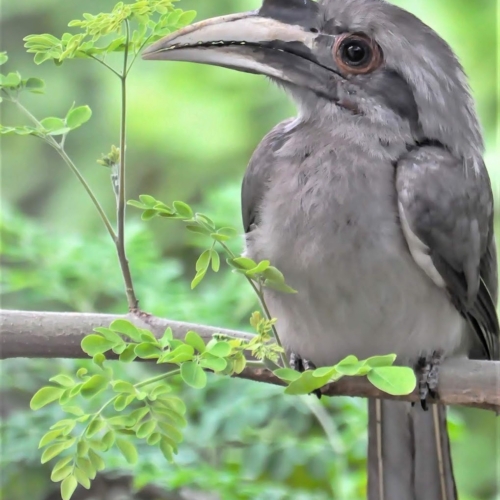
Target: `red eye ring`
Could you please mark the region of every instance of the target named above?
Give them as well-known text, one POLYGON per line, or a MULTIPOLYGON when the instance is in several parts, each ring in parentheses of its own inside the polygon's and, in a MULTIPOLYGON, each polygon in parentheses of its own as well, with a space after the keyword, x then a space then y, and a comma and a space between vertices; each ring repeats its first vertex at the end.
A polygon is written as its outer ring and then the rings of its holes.
POLYGON ((363 34, 352 34, 348 33, 339 36, 334 45, 333 50, 333 54, 336 64, 342 72, 353 75, 360 74, 367 74, 377 69, 383 63, 382 51, 376 42, 369 37, 363 34))

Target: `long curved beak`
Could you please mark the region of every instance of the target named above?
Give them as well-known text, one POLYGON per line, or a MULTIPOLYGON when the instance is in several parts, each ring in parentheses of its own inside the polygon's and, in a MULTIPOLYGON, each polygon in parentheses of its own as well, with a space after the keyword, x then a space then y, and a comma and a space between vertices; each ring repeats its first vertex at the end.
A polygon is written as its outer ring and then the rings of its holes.
POLYGON ((329 69, 320 65, 314 54, 318 39, 322 35, 315 34, 296 24, 290 24, 268 17, 260 16, 257 11, 243 13, 213 18, 186 27, 154 43, 143 52, 142 57, 148 60, 186 61, 220 66, 250 73, 262 74, 281 81, 308 88, 321 95, 330 98, 335 85, 330 85, 331 80, 336 77, 329 69))

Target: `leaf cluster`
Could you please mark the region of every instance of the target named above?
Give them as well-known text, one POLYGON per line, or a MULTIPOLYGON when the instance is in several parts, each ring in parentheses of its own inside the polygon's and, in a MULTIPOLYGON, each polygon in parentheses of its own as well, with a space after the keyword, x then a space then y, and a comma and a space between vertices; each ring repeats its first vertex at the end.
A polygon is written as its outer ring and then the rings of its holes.
MULTIPOLYGON (((60 39, 50 34, 30 35, 24 38, 27 51, 34 54, 34 60, 37 65, 49 60, 53 60, 56 64, 61 64, 65 59, 80 58, 92 58, 104 61, 105 56, 112 53, 128 51, 136 56, 144 47, 148 43, 156 41, 171 32, 191 23, 197 13, 193 11, 185 11, 175 8, 174 3, 179 0, 137 0, 133 3, 118 2, 110 13, 86 14, 80 19, 69 21, 68 27, 79 28, 81 32, 74 34, 65 32, 60 39)), ((129 71, 130 65, 125 72, 129 71)))
POLYGON ((345 376, 366 376, 375 387, 391 395, 405 395, 410 393, 416 388, 416 378, 413 369, 405 366, 394 366, 395 354, 380 356, 374 356, 364 360, 360 360, 354 355, 348 356, 335 365, 328 367, 323 367, 301 373, 288 368, 280 368, 272 372, 278 377, 288 383, 285 393, 293 395, 308 394, 328 384, 336 381, 345 376))

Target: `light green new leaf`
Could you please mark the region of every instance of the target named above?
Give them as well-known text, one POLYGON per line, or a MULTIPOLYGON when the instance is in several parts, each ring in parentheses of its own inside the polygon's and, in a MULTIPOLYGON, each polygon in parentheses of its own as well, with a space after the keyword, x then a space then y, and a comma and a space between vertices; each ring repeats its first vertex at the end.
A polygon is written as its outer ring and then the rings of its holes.
POLYGON ((80 468, 76 467, 74 470, 74 475, 77 480, 79 484, 81 484, 84 488, 89 489, 91 484, 89 478, 80 468))
POLYGON ((77 482, 76 478, 72 475, 69 475, 71 476, 66 477, 61 484, 61 494, 62 500, 70 500, 73 494, 77 487, 77 482))
POLYGON ((406 395, 411 393, 416 387, 416 379, 414 371, 410 367, 389 366, 373 368, 367 375, 368 380, 376 387, 385 392, 392 395, 406 395))
POLYGON ((186 344, 190 345, 199 352, 202 353, 205 351, 205 343, 201 337, 196 332, 192 331, 188 331, 185 337, 185 340, 186 344))
POLYGON ((191 283, 191 289, 194 289, 203 279, 206 273, 206 269, 205 271, 201 271, 197 273, 191 283))
POLYGON ((67 465, 58 469, 53 469, 53 470, 50 477, 53 482, 59 482, 63 480, 65 478, 70 475, 73 470, 73 466, 71 465, 67 465))
POLYGON ((137 450, 133 444, 128 441, 124 440, 125 439, 118 438, 116 441, 117 446, 122 454, 124 456, 128 463, 133 464, 137 463, 138 457, 137 450))
POLYGON ((45 446, 56 439, 60 437, 62 433, 62 429, 56 429, 46 433, 41 439, 38 446, 39 449, 45 446))
POLYGON ((89 398, 93 396, 106 389, 108 383, 108 379, 101 375, 93 375, 90 379, 83 383, 81 390, 81 395, 86 398, 89 398))
POLYGON ((160 441, 160 446, 159 446, 162 453, 169 463, 173 463, 173 449, 168 440, 164 437, 162 437, 160 441))
POLYGON ((106 427, 106 421, 99 418, 97 418, 90 423, 86 430, 85 434, 87 438, 91 438, 102 430, 106 427))
POLYGON ((227 366, 227 361, 223 358, 212 356, 208 354, 208 355, 200 360, 200 366, 204 368, 212 370, 215 372, 219 372, 225 370, 227 366))
POLYGON ((211 254, 211 250, 206 249, 202 254, 201 254, 197 260, 196 265, 196 271, 199 273, 207 270, 210 262, 211 254))
POLYGON ((206 386, 207 381, 207 377, 205 371, 196 363, 190 361, 186 361, 181 366, 181 376, 184 381, 190 386, 197 389, 200 389, 206 386))
POLYGON ((98 471, 104 470, 105 468, 105 464, 101 456, 94 451, 93 449, 89 449, 89 453, 88 451, 90 461, 94 468, 98 471))
POLYGON ((211 257, 211 261, 212 269, 214 272, 218 272, 220 268, 220 257, 217 251, 213 249, 210 250, 211 257))
POLYGON ((85 105, 71 109, 68 113, 66 117, 66 125, 71 129, 77 128, 82 125, 90 119, 92 115, 92 112, 89 106, 85 105))
POLYGON ((287 382, 292 382, 300 378, 301 374, 297 371, 290 368, 280 368, 278 369, 273 371, 273 374, 279 378, 287 382))
POLYGON ((44 129, 49 132, 55 131, 61 129, 63 129, 65 126, 64 120, 61 119, 56 117, 48 117, 46 118, 41 120, 40 122, 44 129))
POLYGON ((156 421, 154 420, 148 420, 139 425, 139 426, 136 431, 136 434, 137 438, 142 439, 146 438, 153 433, 156 427, 156 421))
POLYGON ((312 371, 307 371, 301 374, 300 378, 290 383, 290 385, 285 389, 285 393, 291 395, 308 394, 315 390, 320 388, 329 382, 330 377, 327 374, 322 377, 315 377, 312 371))
POLYGON ((6 52, 4 51, 5 52, 0 52, 0 65, 2 65, 7 62, 8 58, 8 56, 6 52))
POLYGON ((137 342, 141 341, 139 329, 133 324, 127 320, 119 319, 114 321, 110 324, 110 328, 114 331, 125 335, 137 342))
POLYGON ((45 82, 38 78, 29 77, 25 82, 25 86, 27 90, 33 93, 43 93, 45 88, 45 82))
POLYGON ((127 393, 135 395, 136 391, 135 387, 131 383, 127 381, 118 380, 114 382, 113 381, 112 386, 114 391, 120 393, 127 393))
POLYGON ((111 342, 100 335, 94 334, 89 334, 83 338, 81 344, 82 350, 90 356, 94 356, 97 354, 103 353, 109 350, 114 346, 114 342, 111 342))
POLYGON ((207 351, 214 356, 219 357, 226 357, 230 355, 232 349, 230 343, 223 341, 219 341, 212 344, 210 342, 207 346, 207 351))
POLYGON ((193 212, 190 206, 187 204, 181 201, 174 201, 173 203, 173 207, 177 213, 179 215, 186 219, 189 219, 193 217, 193 212))
POLYGON ((369 358, 365 360, 365 363, 372 368, 386 366, 392 366, 396 358, 396 354, 387 354, 389 355, 381 356, 374 356, 369 358))
POLYGON ((45 386, 40 389, 35 393, 30 402, 30 408, 33 410, 37 410, 58 399, 63 392, 63 388, 49 386, 45 386))
POLYGON ((63 374, 59 374, 49 379, 50 382, 54 382, 64 387, 73 387, 75 384, 74 380, 69 376, 63 374))
POLYGON ((44 451, 41 458, 41 463, 43 464, 49 461, 53 458, 58 455, 63 451, 71 447, 77 439, 73 438, 66 441, 59 442, 55 444, 48 446, 44 451))

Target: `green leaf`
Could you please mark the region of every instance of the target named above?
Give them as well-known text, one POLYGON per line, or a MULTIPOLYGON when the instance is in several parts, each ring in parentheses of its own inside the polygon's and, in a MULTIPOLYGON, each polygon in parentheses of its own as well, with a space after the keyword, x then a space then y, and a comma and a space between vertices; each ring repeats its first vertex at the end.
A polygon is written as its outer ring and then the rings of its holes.
POLYGON ((91 118, 92 112, 89 106, 85 105, 86 106, 81 106, 71 109, 66 116, 66 124, 70 129, 74 129, 80 126, 86 122, 91 118))
POLYGON ((49 379, 50 382, 54 382, 64 387, 73 387, 75 384, 74 380, 69 376, 63 374, 59 374, 49 379))
POLYGON ((1 78, 0 82, 0 86, 1 85, 5 87, 14 88, 18 86, 21 82, 21 77, 19 73, 17 72, 11 72, 1 78))
POLYGON ((64 412, 72 414, 76 416, 83 416, 84 414, 84 412, 80 407, 76 406, 65 406, 61 408, 64 412))
POLYGON ((77 456, 79 457, 83 457, 86 455, 87 455, 89 449, 89 445, 87 441, 81 440, 77 442, 77 456))
POLYGON ((158 341, 161 347, 163 348, 167 347, 170 343, 171 340, 173 340, 173 333, 170 327, 168 327, 165 331, 161 338, 158 341))
POLYGON ((96 475, 96 470, 92 464, 89 459, 82 456, 81 456, 76 459, 76 464, 89 478, 94 479, 96 475))
POLYGON ((173 449, 168 440, 164 437, 162 437, 160 441, 160 446, 159 446, 162 453, 167 460, 168 462, 172 463, 173 461, 173 449))
POLYGON ((81 484, 85 489, 90 489, 91 484, 89 479, 87 475, 80 468, 76 467, 74 471, 74 475, 80 485, 81 484))
POLYGON ((115 441, 116 435, 114 431, 112 430, 108 430, 104 436, 103 435, 102 442, 106 449, 106 451, 110 449, 113 445, 115 441))
POLYGON ((116 441, 117 446, 122 454, 124 456, 128 463, 133 464, 137 463, 138 458, 138 454, 136 449, 134 445, 128 441, 124 440, 125 439, 118 438, 116 441))
POLYGON ((349 355, 338 363, 335 366, 336 371, 342 375, 353 376, 357 375, 362 368, 365 362, 360 362, 356 356, 349 355))
POLYGON ((2 65, 7 62, 8 58, 8 56, 6 52, 0 52, 0 65, 2 65))
POLYGON ((410 367, 390 366, 383 367, 374 367, 367 375, 368 380, 377 388, 391 395, 406 395, 411 393, 416 387, 416 379, 414 371, 410 367))
POLYGON ((120 344, 123 344, 124 342, 123 338, 117 333, 111 329, 102 327, 98 327, 94 329, 94 331, 100 334, 107 340, 113 343, 115 347, 116 346, 120 344))
POLYGON ((81 395, 86 398, 89 398, 93 396, 106 389, 108 383, 108 379, 101 375, 93 375, 90 379, 83 383, 81 391, 81 395))
POLYGON ((227 361, 223 358, 216 357, 210 356, 211 357, 203 357, 200 361, 200 366, 204 368, 212 370, 216 372, 224 371, 227 366, 227 361))
POLYGON ((182 433, 175 427, 165 422, 158 422, 158 426, 163 433, 174 442, 178 443, 182 442, 183 438, 182 433))
POLYGON ((64 390, 58 387, 46 386, 40 389, 35 393, 30 402, 30 408, 33 410, 37 410, 58 399, 64 390))
POLYGON ((71 447, 77 439, 73 438, 66 441, 59 442, 55 444, 48 446, 44 451, 41 458, 41 463, 43 464, 49 461, 53 458, 58 455, 63 451, 71 447))
POLYGON ((285 393, 291 395, 308 394, 315 390, 320 388, 324 386, 329 380, 328 376, 319 377, 315 377, 312 371, 307 371, 301 374, 300 378, 290 383, 290 385, 285 389, 285 393))
POLYGON ((264 272, 264 271, 270 267, 270 261, 268 260, 264 260, 260 262, 259 262, 255 268, 249 269, 245 274, 249 276, 264 272))
POLYGON ((39 449, 45 446, 56 439, 60 437, 62 433, 62 429, 56 429, 46 433, 41 439, 38 446, 39 449))
POLYGON ((201 271, 197 273, 191 283, 191 289, 194 289, 203 279, 206 273, 206 271, 201 271))
POLYGON ((322 368, 318 368, 313 371, 313 376, 316 377, 320 378, 327 377, 327 376, 331 378, 331 377, 335 376, 337 371, 335 367, 320 367, 322 368))
POLYGON ((89 458, 94 468, 98 471, 104 470, 105 468, 105 464, 103 460, 100 455, 96 453, 93 449, 89 449, 89 458))
POLYGON ((55 117, 49 117, 44 119, 40 122, 44 129, 50 132, 53 131, 61 129, 65 127, 65 124, 63 120, 59 118, 55 117))
POLYGON ((201 234, 206 235, 210 235, 210 230, 207 229, 203 227, 196 225, 190 224, 186 226, 186 229, 192 232, 201 234))
POLYGON ((191 23, 195 18, 197 14, 195 10, 189 10, 191 11, 187 11, 183 12, 179 18, 176 23, 178 27, 182 27, 187 25, 191 23))
POLYGON ((278 281, 274 281, 267 279, 264 282, 264 286, 279 291, 283 293, 292 294, 297 293, 297 291, 286 284, 278 281))
POLYGON ((381 356, 374 356, 369 358, 365 360, 365 364, 373 368, 377 367, 388 366, 392 366, 396 358, 396 354, 387 354, 389 355, 381 356))
POLYGON ((188 331, 185 337, 185 340, 186 344, 190 345, 199 352, 202 353, 205 351, 205 343, 201 337, 196 332, 192 331, 188 331))
POLYGON ((156 421, 154 420, 148 420, 139 425, 139 426, 136 431, 136 434, 137 438, 142 439, 146 438, 151 434, 153 433, 156 427, 156 421))
POLYGON ((157 340, 153 333, 151 331, 144 329, 139 329, 140 336, 142 341, 145 342, 150 342, 156 344, 157 340))
POLYGON ((158 202, 153 196, 149 195, 140 195, 139 198, 142 204, 147 207, 150 208, 154 208, 155 206, 158 202))
POLYGON ((238 268, 243 269, 249 270, 254 268, 258 265, 257 264, 254 260, 244 257, 239 257, 232 259, 233 264, 238 268))
POLYGON ((180 414, 176 411, 170 408, 166 408, 161 405, 154 405, 153 409, 155 414, 160 417, 158 420, 165 423, 165 420, 170 420, 175 427, 186 427, 187 423, 186 419, 180 414))
POLYGON ((135 395, 134 394, 130 394, 126 395, 125 394, 121 394, 121 395, 117 397, 114 403, 114 406, 115 410, 120 412, 124 410, 135 399, 135 395))
POLYGON ((219 341, 210 345, 209 343, 207 346, 207 352, 208 352, 214 356, 219 357, 226 357, 230 355, 232 349, 230 344, 228 342, 224 341, 219 341))
POLYGON ((70 500, 72 496, 76 489, 78 483, 76 479, 73 475, 69 475, 71 476, 66 477, 61 484, 61 494, 62 500, 70 500))
POLYGON ((111 329, 116 332, 121 333, 127 336, 131 339, 139 343, 141 340, 139 329, 133 324, 129 320, 119 319, 113 321, 110 326, 110 330, 111 329))
POLYGON ((89 334, 83 338, 81 344, 82 350, 90 356, 93 356, 97 354, 103 353, 109 350, 113 347, 114 343, 106 339, 100 335, 93 334, 89 334))
POLYGON ((181 201, 174 201, 173 203, 173 207, 176 212, 181 216, 186 219, 189 219, 193 217, 193 212, 190 206, 185 203, 181 201))
POLYGON ((26 80, 25 85, 25 86, 27 90, 33 93, 43 93, 43 92, 45 88, 45 83, 42 79, 36 78, 31 77, 26 80))
POLYGON ((139 408, 130 413, 129 417, 134 420, 134 423, 137 423, 141 421, 149 412, 149 408, 148 406, 144 406, 139 408))
POLYGON ((137 356, 135 353, 135 344, 129 344, 120 355, 118 359, 122 362, 127 363, 131 362, 135 360, 137 356))
POLYGON ((161 439, 161 434, 157 432, 155 432, 153 433, 147 437, 147 444, 151 446, 158 444, 161 439))
MULTIPOLYGON (((73 466, 71 465, 67 465, 63 467, 61 467, 57 470, 53 469, 53 470, 50 477, 53 482, 59 482, 71 474, 73 470, 73 466)), ((69 457, 70 459, 73 457, 69 457)))
POLYGON ((148 342, 143 342, 135 346, 135 353, 139 358, 146 359, 153 359, 158 358, 164 352, 156 346, 148 342))
POLYGON ((212 269, 214 272, 218 272, 220 268, 220 257, 217 251, 212 249, 210 251, 211 255, 211 259, 212 269))
POLYGON ((113 381, 112 386, 114 391, 120 393, 127 393, 135 395, 136 394, 136 390, 134 386, 129 382, 120 380, 118 380, 114 382, 113 381))
POLYGON ((208 268, 210 261, 211 255, 211 251, 209 250, 205 250, 199 257, 197 260, 196 265, 196 270, 198 273, 202 271, 206 271, 208 268))
POLYGON ((200 389, 206 386, 207 378, 206 374, 202 368, 196 363, 190 361, 186 361, 181 366, 181 376, 184 381, 190 386, 197 389, 200 389))
POLYGON ((288 382, 292 382, 300 378, 301 374, 297 371, 290 368, 280 368, 278 369, 273 371, 273 374, 279 378, 288 382))
POLYGON ((85 434, 87 438, 91 438, 106 427, 106 421, 99 418, 97 418, 91 422, 87 428, 85 434))

